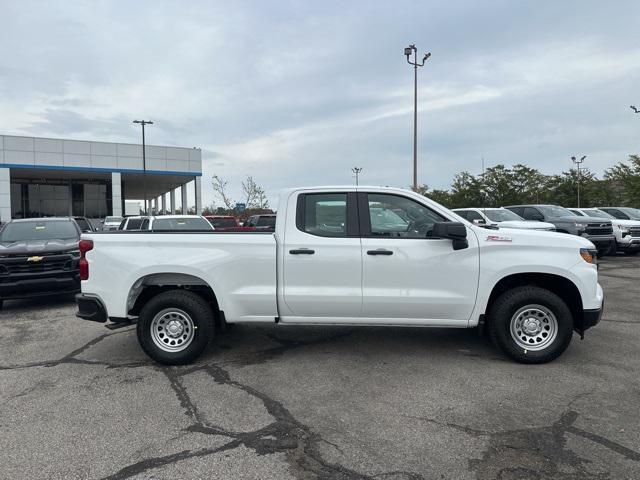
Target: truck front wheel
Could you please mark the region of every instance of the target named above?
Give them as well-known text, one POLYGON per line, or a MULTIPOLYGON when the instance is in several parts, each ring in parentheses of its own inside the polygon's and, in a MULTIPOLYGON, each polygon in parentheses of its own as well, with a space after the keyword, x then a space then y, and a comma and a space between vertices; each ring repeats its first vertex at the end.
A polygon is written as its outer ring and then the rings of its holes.
POLYGON ((139 316, 137 326, 137 337, 142 348, 152 359, 162 364, 171 365, 188 364, 195 360, 204 350, 214 334, 214 324, 212 310, 204 299, 195 293, 184 290, 172 290, 156 295, 142 309, 139 316))
POLYGON ((571 341, 573 330, 573 317, 566 303, 558 296, 549 290, 532 286, 524 286, 512 289, 500 295, 490 308, 488 327, 490 336, 494 344, 508 356, 518 362, 531 364, 548 362, 555 359, 565 351, 571 341))

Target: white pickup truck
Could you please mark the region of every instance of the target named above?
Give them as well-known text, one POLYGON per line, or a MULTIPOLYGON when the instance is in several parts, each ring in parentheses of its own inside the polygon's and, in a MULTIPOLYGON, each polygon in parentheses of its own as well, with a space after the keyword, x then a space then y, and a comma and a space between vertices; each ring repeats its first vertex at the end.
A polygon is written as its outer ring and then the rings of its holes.
POLYGON ((377 187, 322 187, 290 189, 281 195, 274 232, 169 232, 155 231, 95 233, 82 235, 80 268, 82 293, 77 296, 79 318, 101 322, 112 321, 111 328, 136 323, 139 343, 148 355, 162 364, 189 364, 203 352, 216 330, 216 323, 267 322, 283 325, 366 325, 486 328, 494 343, 509 357, 523 363, 543 363, 558 357, 569 345, 574 330, 580 334, 600 321, 604 294, 599 284, 594 245, 584 238, 557 233, 502 229, 495 231, 477 227, 438 204, 409 190, 377 187))

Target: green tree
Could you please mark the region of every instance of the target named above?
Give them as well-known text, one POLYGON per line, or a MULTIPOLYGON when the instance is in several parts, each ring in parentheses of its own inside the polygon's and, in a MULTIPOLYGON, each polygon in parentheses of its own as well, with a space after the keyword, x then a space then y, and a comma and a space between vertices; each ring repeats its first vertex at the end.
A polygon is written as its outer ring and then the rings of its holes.
POLYGON ((622 206, 640 207, 640 155, 630 155, 627 160, 618 163, 605 171, 604 179, 609 182, 608 186, 613 190, 612 194, 618 198, 622 206))

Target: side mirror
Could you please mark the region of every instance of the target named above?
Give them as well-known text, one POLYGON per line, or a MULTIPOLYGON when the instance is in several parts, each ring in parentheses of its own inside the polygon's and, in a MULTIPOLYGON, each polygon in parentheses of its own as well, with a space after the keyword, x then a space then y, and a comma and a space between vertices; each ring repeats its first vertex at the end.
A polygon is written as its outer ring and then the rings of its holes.
POLYGON ((443 238, 452 240, 452 245, 454 250, 458 250, 468 248, 467 231, 465 225, 460 222, 435 222, 433 228, 431 238, 443 238))

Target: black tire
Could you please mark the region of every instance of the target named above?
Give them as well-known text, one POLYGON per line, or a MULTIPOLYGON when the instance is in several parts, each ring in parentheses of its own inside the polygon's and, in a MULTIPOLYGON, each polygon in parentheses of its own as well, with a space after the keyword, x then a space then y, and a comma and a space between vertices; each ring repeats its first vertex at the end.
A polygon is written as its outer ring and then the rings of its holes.
MULTIPOLYGON (((178 365, 191 363, 202 353, 214 335, 215 330, 213 313, 207 302, 197 294, 189 291, 177 289, 161 293, 149 300, 140 313, 137 325, 137 335, 139 343, 147 355, 157 362, 166 365, 178 365), (162 312, 170 316, 174 310, 178 316, 182 311, 187 317, 175 317, 179 319, 182 318, 188 325, 193 324, 193 328, 184 327, 185 331, 191 336, 190 342, 185 347, 165 345, 165 348, 182 349, 177 351, 168 351, 158 346, 162 340, 152 335, 151 328, 155 318, 162 312)), ((164 315, 159 316, 162 320, 164 315)), ((170 340, 168 336, 163 337, 170 340)))
MULTIPOLYGON (((570 343, 573 332, 573 317, 567 305, 559 296, 548 290, 533 286, 521 286, 508 291, 500 295, 490 307, 488 322, 489 335, 494 345, 516 362, 530 364, 546 363, 555 359, 565 351, 570 343), (518 312, 528 306, 540 306, 549 311, 555 318, 555 338, 551 340, 544 339, 539 335, 540 342, 550 342, 538 350, 531 350, 539 347, 535 345, 529 348, 521 346, 524 340, 516 341, 513 335, 518 336, 519 330, 512 335, 511 331, 512 321, 518 312)), ((529 337, 531 342, 536 340, 529 337)), ((545 330, 541 330, 541 336, 545 330)))

